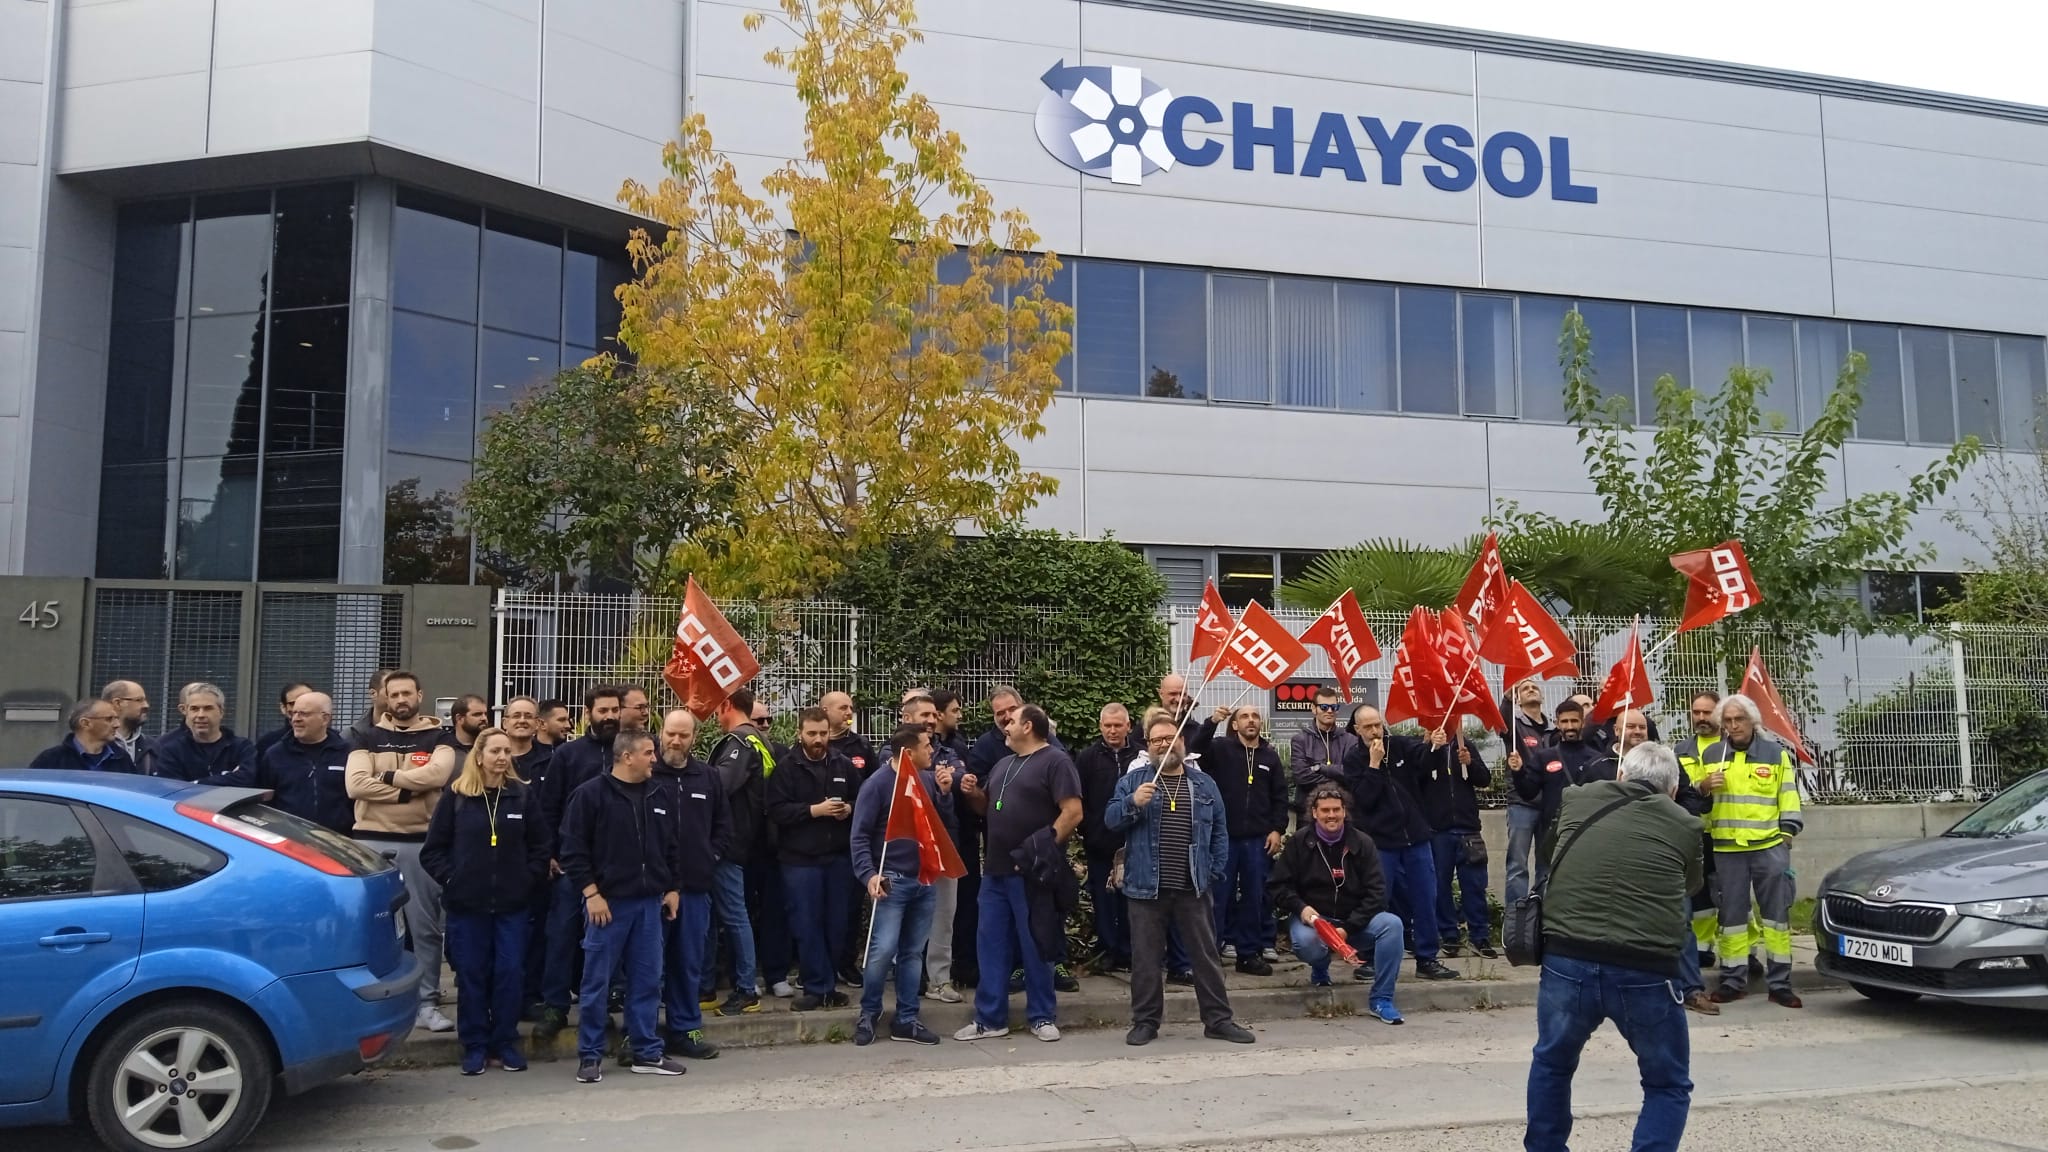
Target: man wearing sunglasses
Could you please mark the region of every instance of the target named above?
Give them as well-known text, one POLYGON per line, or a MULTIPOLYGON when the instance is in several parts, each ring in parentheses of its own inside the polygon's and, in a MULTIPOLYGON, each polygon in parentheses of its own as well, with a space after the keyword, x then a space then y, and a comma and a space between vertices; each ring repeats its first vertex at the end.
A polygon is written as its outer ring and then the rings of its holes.
POLYGON ((1326 783, 1343 787, 1345 783, 1343 763, 1350 751, 1358 745, 1357 736, 1339 724, 1339 693, 1335 688, 1324 686, 1316 691, 1313 703, 1313 724, 1295 733, 1290 742, 1290 770, 1296 787, 1298 815, 1301 805, 1317 786, 1326 783))

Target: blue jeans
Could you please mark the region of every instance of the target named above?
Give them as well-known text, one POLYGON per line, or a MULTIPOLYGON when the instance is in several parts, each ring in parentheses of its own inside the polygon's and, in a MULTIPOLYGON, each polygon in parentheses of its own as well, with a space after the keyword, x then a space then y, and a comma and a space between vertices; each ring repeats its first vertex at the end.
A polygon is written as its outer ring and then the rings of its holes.
POLYGON ((460 1043, 466 1052, 496 1053, 515 1046, 524 984, 524 961, 527 939, 527 909, 501 914, 448 912, 445 921, 446 949, 457 983, 457 1024, 460 1043))
POLYGON ((545 1006, 564 1013, 568 1010, 582 930, 584 902, 575 883, 565 874, 554 878, 546 924, 545 958, 542 980, 542 1000, 545 1006))
POLYGON ((871 936, 864 962, 860 1014, 879 1020, 889 968, 894 964, 896 992, 896 1023, 906 1025, 918 1019, 920 987, 924 968, 924 953, 936 907, 936 888, 919 883, 916 876, 887 872, 888 888, 883 898, 873 904, 871 936))
POLYGON ((1526 1152, 1565 1152, 1572 1125, 1571 1084, 1585 1044, 1603 1020, 1611 1020, 1636 1055, 1644 1097, 1630 1152, 1676 1152, 1687 1121, 1692 1083, 1689 1078, 1689 1034, 1685 1015, 1671 981, 1659 974, 1551 955, 1543 960, 1538 999, 1538 1034, 1527 1087, 1526 1152))
POLYGON ((1231 838, 1222 881, 1214 893, 1218 946, 1235 944, 1240 957, 1256 955, 1273 945, 1272 924, 1266 910, 1266 887, 1269 862, 1264 837, 1231 838))
POLYGON ((548 925, 553 899, 553 884, 541 883, 534 885, 527 912, 528 921, 527 944, 523 961, 524 978, 523 999, 525 1003, 541 1002, 549 937, 548 925))
POLYGON ((1418 961, 1436 960, 1441 950, 1436 913, 1436 869, 1433 851, 1427 841, 1404 848, 1380 848, 1379 852, 1388 892, 1390 910, 1401 919, 1414 938, 1414 951, 1418 961))
POLYGON ((1025 882, 1021 875, 983 876, 980 885, 976 944, 979 963, 979 977, 975 999, 975 1019, 986 1028, 1006 1028, 1008 1023, 1008 982, 1013 963, 1020 963, 1025 975, 1027 1023, 1055 1022, 1057 1009, 1051 962, 1041 957, 1031 934, 1025 882))
POLYGON ((707 959, 706 980, 715 980, 715 974, 708 971, 708 958, 717 954, 712 944, 721 928, 732 963, 734 990, 752 996, 758 988, 754 934, 746 902, 744 869, 735 862, 720 862, 715 869, 711 897, 715 915, 706 926, 704 955, 707 959))
MULTIPOLYGON (((1506 810, 1508 837, 1506 860, 1505 901, 1510 907, 1524 898, 1531 892, 1531 858, 1536 853, 1537 833, 1541 817, 1540 808, 1511 803, 1506 810)), ((1540 887, 1547 874, 1547 862, 1538 859, 1535 864, 1536 886, 1540 887)))
MULTIPOLYGON (((1403 932, 1400 920, 1389 912, 1380 912, 1369 921, 1367 928, 1371 938, 1371 962, 1373 966, 1372 1000, 1393 1000, 1403 952, 1403 932)), ((1309 965, 1313 977, 1328 980, 1332 952, 1314 928, 1295 917, 1288 921, 1294 956, 1309 965)), ((1350 941, 1355 950, 1361 942, 1350 941)))
POLYGON ((790 934, 796 946, 804 994, 823 997, 834 990, 836 961, 846 944, 852 886, 850 857, 833 857, 816 864, 782 864, 784 890, 787 898, 790 934))
POLYGON ((1097 942, 1105 957, 1128 961, 1131 956, 1131 943, 1124 895, 1108 888, 1107 883, 1114 859, 1090 857, 1088 861, 1087 889, 1093 911, 1097 942))
POLYGON ((707 893, 681 892, 677 917, 665 925, 664 976, 663 986, 668 1030, 672 1033, 696 1030, 702 1026, 699 992, 707 977, 705 944, 709 934, 712 897, 707 893))
POLYGON ((1681 971, 1679 989, 1682 995, 1705 991, 1696 937, 1690 925, 1694 908, 1689 895, 1684 903, 1687 925, 1682 937, 1679 950, 1681 971))
POLYGON ((1490 913, 1486 902, 1487 868, 1483 858, 1477 865, 1463 862, 1462 842, 1466 834, 1458 832, 1439 832, 1433 836, 1432 851, 1436 868, 1436 915, 1442 939, 1455 942, 1459 938, 1461 914, 1467 939, 1474 948, 1490 943, 1490 913), (1459 897, 1454 901, 1452 880, 1455 873, 1459 897))
POLYGON ((665 1053, 656 1028, 656 1014, 660 999, 663 947, 663 914, 660 898, 649 896, 608 900, 612 920, 603 926, 587 923, 583 934, 584 974, 580 991, 577 1034, 579 1061, 602 1060, 610 987, 616 969, 625 979, 624 1025, 635 1058, 658 1061, 665 1053))
POLYGON ((770 987, 788 979, 792 959, 787 900, 780 865, 769 855, 749 861, 743 867, 749 919, 753 928, 755 953, 761 980, 770 987))

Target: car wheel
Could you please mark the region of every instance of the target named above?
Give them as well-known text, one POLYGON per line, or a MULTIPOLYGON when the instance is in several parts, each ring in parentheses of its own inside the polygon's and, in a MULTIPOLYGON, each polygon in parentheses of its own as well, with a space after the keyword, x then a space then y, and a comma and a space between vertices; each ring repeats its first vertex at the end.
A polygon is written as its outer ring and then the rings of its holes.
POLYGON ((242 1018, 211 1004, 187 1001, 156 1006, 127 1021, 106 1039, 93 1061, 87 1084, 87 1114, 101 1142, 117 1152, 213 1152, 233 1147, 250 1133, 266 1111, 276 1071, 267 1045, 242 1018))
POLYGON ((1866 998, 1877 1003, 1908 1003, 1920 1000, 1922 993, 1852 982, 1850 987, 1866 998))

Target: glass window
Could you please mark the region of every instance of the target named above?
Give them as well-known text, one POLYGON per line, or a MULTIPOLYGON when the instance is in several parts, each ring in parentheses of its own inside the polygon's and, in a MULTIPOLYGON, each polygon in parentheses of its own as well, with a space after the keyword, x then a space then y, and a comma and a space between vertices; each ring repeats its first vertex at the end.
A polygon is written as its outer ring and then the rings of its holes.
POLYGON ((2003 337, 1999 340, 2005 440, 2008 445, 2024 449, 2035 448, 2041 441, 2038 424, 2043 414, 2042 400, 2044 389, 2048 389, 2048 373, 2044 373, 2044 341, 2037 337, 2003 337))
POLYGON ((616 288, 631 277, 622 246, 579 236, 571 236, 564 259, 563 316, 564 339, 571 345, 592 348, 615 341, 622 309, 615 295, 616 288))
POLYGON ((1401 287, 1398 292, 1400 388, 1399 399, 1402 412, 1456 414, 1458 409, 1456 342, 1456 293, 1451 290, 1401 287))
POLYGON ((343 455, 339 449, 330 451, 266 455, 264 464, 260 538, 258 544, 258 580, 333 582, 339 571, 343 455))
POLYGON ((470 537, 459 532, 458 497, 471 472, 468 464, 391 452, 385 456, 386 491, 384 565, 387 584, 463 584, 469 581, 470 537))
POLYGON ((1703 396, 1714 396, 1720 393, 1731 370, 1744 362, 1742 320, 1736 313, 1694 309, 1690 313, 1693 380, 1703 396))
POLYGON ((1280 553, 1280 579, 1283 584, 1293 582, 1305 577, 1310 566, 1324 554, 1320 552, 1289 552, 1280 553))
POLYGON ((1801 429, 1810 428, 1821 416, 1849 354, 1847 325, 1840 322, 1820 320, 1802 320, 1798 322, 1800 344, 1799 355, 1799 385, 1801 429))
POLYGON ((259 447, 262 375, 264 359, 263 319, 260 315, 195 316, 189 326, 184 408, 183 454, 190 456, 213 456, 256 453, 259 447))
POLYGON ((208 846, 152 823, 106 808, 94 807, 94 813, 113 840, 145 892, 163 892, 183 887, 214 874, 227 864, 226 855, 208 846))
MULTIPOLYGON (((1073 303, 1073 282, 1076 267, 1081 261, 1074 259, 1063 260, 1043 286, 1044 299, 1049 302, 1056 301, 1071 307, 1073 303)), ((1069 354, 1061 358, 1056 368, 1061 390, 1073 391, 1075 357, 1070 350, 1069 354)), ((1011 302, 1030 296, 1037 283, 1031 282, 1012 285, 1009 290, 1011 302)), ((1077 316, 1069 320, 1070 341, 1078 321, 1077 316)))
POLYGON ((272 234, 271 197, 267 191, 200 198, 197 202, 191 292, 192 310, 196 315, 260 312, 265 304, 265 286, 270 273, 272 234))
POLYGON ((1655 383, 1668 374, 1680 389, 1692 387, 1687 310, 1680 308, 1638 305, 1633 308, 1637 365, 1637 393, 1644 412, 1654 414, 1656 406, 1655 383))
POLYGON ((110 459, 102 468, 99 498, 98 535, 95 571, 99 577, 113 579, 163 579, 168 577, 165 543, 165 510, 170 501, 169 480, 171 464, 162 460, 142 463, 122 463, 110 459))
POLYGON ((1876 617, 1901 617, 1917 620, 1919 611, 1916 574, 1908 572, 1873 572, 1866 573, 1869 591, 1869 611, 1876 617))
POLYGON ((1747 333, 1746 363, 1752 368, 1769 373, 1770 377, 1759 400, 1759 407, 1766 416, 1766 427, 1770 427, 1769 416, 1780 417, 1782 430, 1797 431, 1800 427, 1797 405, 1797 359, 1794 323, 1790 319, 1750 316, 1745 318, 1747 333))
POLYGON ((95 890, 97 859, 94 844, 70 806, 55 802, 12 797, 0 799, 0 900, 10 900, 89 895, 95 890))
POLYGON ((1274 281, 1273 319, 1275 332, 1275 363, 1279 404, 1323 408, 1335 408, 1337 374, 1334 287, 1331 281, 1281 278, 1274 281))
POLYGON ((342 449, 344 441, 349 327, 349 311, 344 307, 275 314, 271 330, 265 451, 272 454, 342 449))
POLYGON ((1089 260, 1079 267, 1076 344, 1080 392, 1103 395, 1132 396, 1140 395, 1140 270, 1138 265, 1089 260))
POLYGON ((1958 433, 1963 436, 1976 435, 1987 445, 2000 443, 1999 394, 1996 341, 1989 337, 1956 333, 1953 338, 1958 433))
POLYGON ((1958 573, 1923 572, 1918 574, 1921 618, 1925 621, 1932 618, 1934 613, 1959 599, 1964 591, 1962 575, 1958 573))
POLYGON ((1903 402, 1903 380, 1898 329, 1892 326, 1853 324, 1850 329, 1851 350, 1863 353, 1867 360, 1867 373, 1856 425, 1856 434, 1860 439, 1902 442, 1907 438, 1903 402))
POLYGON ((437 456, 455 460, 469 460, 473 446, 477 331, 471 326, 411 313, 393 312, 388 441, 391 451, 437 456))
POLYGON ((182 199, 126 205, 119 210, 112 314, 116 322, 167 319, 185 312, 187 242, 190 234, 190 201, 182 199))
POLYGON ((1633 352, 1632 317, 1630 305, 1599 301, 1579 301, 1577 307, 1590 330, 1592 367, 1595 382, 1604 396, 1621 396, 1630 402, 1625 412, 1628 419, 1635 420, 1634 387, 1636 375, 1633 352))
POLYGON ((1214 370, 1213 397, 1219 401, 1270 403, 1272 394, 1271 383, 1269 284, 1268 278, 1217 274, 1210 279, 1213 304, 1212 365, 1214 370))
POLYGON ((113 324, 109 349, 106 418, 103 425, 103 453, 107 464, 166 459, 170 453, 170 429, 177 334, 182 325, 172 320, 113 324))
POLYGON ((485 326, 556 340, 562 332, 563 235, 560 229, 493 212, 487 219, 482 256, 482 313, 485 326))
POLYGON ((480 211, 476 208, 409 190, 399 192, 393 235, 393 306, 472 323, 477 317, 477 296, 480 211))
POLYGON ((1220 552, 1218 556, 1218 573, 1217 586, 1227 605, 1234 609, 1240 609, 1255 600, 1267 608, 1274 607, 1274 555, 1268 552, 1248 553, 1220 552))
POLYGON ((352 262, 353 214, 353 186, 346 184, 279 189, 276 196, 276 231, 273 279, 274 286, 273 310, 347 304, 349 297, 352 262))
POLYGON ((1392 286, 1341 281, 1337 288, 1337 322, 1339 382, 1338 407, 1351 411, 1392 412, 1397 409, 1395 390, 1397 374, 1396 297, 1392 286))
POLYGON ((538 385, 552 378, 558 370, 558 348, 554 341, 485 329, 482 335, 482 353, 479 395, 481 421, 506 410, 538 385))
POLYGON ((1909 439, 1918 443, 1947 444, 1955 441, 1953 385, 1951 375, 1949 336, 1947 332, 1922 329, 1905 329, 1903 333, 1906 394, 1909 398, 1909 439))
POLYGON ((1569 303, 1560 298, 1525 296, 1519 300, 1522 399, 1521 410, 1524 419, 1561 422, 1565 419, 1563 371, 1561 363, 1560 340, 1569 303))
POLYGON ((1207 368, 1207 274, 1201 270, 1166 266, 1147 266, 1143 274, 1144 308, 1144 395, 1155 397, 1205 399, 1208 391, 1207 368))
POLYGON ((1464 412, 1470 415, 1515 416, 1514 379, 1515 357, 1513 300, 1508 297, 1461 294, 1461 336, 1463 360, 1464 412))
POLYGON ((182 462, 178 515, 176 579, 246 581, 253 579, 252 550, 254 540, 257 496, 257 463, 254 455, 225 458, 188 458, 182 462))

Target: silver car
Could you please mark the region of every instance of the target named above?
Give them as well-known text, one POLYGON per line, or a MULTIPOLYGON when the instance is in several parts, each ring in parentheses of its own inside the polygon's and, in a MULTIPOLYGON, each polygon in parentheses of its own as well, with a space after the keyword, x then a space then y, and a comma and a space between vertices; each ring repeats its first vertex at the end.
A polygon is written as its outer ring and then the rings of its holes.
POLYGON ((2004 1007, 2048 1009, 2048 770, 2030 776, 1971 813, 1943 835, 1858 855, 1825 877, 1814 926, 1821 973, 1844 981, 1874 1001, 1907 1001, 1923 996, 2004 1007))

